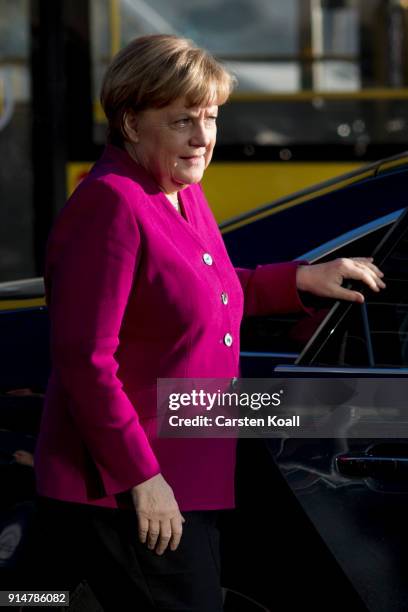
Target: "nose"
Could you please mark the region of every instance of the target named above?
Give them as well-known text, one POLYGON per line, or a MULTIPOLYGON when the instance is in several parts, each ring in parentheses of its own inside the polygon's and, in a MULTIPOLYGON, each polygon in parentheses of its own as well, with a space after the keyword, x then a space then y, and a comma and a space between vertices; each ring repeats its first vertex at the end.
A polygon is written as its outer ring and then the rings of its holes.
POLYGON ((190 141, 191 146, 200 147, 206 147, 210 144, 211 140, 211 131, 206 125, 204 121, 199 121, 195 123, 193 131, 191 134, 190 141))

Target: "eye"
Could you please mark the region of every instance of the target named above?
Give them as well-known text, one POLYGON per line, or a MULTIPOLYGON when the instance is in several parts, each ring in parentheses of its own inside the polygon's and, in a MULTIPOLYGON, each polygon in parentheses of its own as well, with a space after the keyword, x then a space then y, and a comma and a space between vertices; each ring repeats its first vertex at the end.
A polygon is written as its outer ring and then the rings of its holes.
POLYGON ((217 116, 209 116, 207 117, 206 118, 206 122, 209 124, 215 124, 217 120, 217 116))
POLYGON ((175 125, 178 127, 184 127, 188 125, 190 121, 190 118, 188 117, 184 117, 175 121, 175 125))

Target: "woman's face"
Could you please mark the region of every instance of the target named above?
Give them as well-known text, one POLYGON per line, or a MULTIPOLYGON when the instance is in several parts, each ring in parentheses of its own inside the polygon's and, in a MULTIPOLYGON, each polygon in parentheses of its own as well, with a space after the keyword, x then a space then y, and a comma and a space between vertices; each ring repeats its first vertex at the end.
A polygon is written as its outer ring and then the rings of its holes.
POLYGON ((149 172, 165 193, 173 193, 191 184, 199 182, 202 178, 204 171, 210 163, 216 139, 216 120, 219 106, 215 105, 199 107, 187 107, 185 99, 181 98, 161 109, 149 109, 140 113, 128 116, 127 123, 127 132, 131 143, 126 143, 126 147, 131 156, 149 172))

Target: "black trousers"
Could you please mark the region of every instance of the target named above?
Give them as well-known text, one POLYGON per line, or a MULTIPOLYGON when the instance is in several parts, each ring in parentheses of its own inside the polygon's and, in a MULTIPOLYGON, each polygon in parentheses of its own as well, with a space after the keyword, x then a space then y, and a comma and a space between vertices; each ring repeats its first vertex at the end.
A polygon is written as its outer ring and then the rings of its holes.
POLYGON ((138 540, 136 513, 132 510, 122 510, 93 507, 39 497, 37 523, 28 562, 30 587, 39 590, 68 590, 74 594, 69 610, 84 609, 88 612, 115 612, 119 610, 141 612, 222 612, 222 592, 220 582, 219 530, 217 525, 218 511, 182 512, 186 520, 180 544, 176 551, 167 550, 161 557, 138 540), (87 590, 88 585, 96 599, 92 609, 87 592, 88 604, 81 604, 81 598, 87 590))

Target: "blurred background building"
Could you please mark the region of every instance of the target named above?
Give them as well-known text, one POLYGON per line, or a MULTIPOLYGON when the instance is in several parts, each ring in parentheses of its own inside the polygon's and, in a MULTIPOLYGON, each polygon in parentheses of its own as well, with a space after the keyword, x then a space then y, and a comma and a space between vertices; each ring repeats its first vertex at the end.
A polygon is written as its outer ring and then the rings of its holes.
POLYGON ((185 35, 217 55, 236 75, 240 83, 232 99, 220 112, 218 144, 213 163, 205 176, 204 187, 219 221, 365 163, 401 152, 408 148, 408 0, 0 0, 0 281, 31 277, 42 273, 45 242, 52 221, 68 195, 103 149, 106 125, 98 100, 102 75, 113 54, 134 37, 145 33, 162 32, 185 35))

